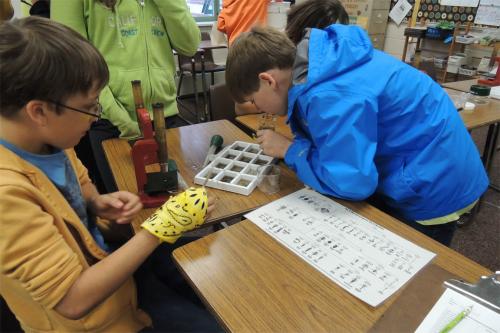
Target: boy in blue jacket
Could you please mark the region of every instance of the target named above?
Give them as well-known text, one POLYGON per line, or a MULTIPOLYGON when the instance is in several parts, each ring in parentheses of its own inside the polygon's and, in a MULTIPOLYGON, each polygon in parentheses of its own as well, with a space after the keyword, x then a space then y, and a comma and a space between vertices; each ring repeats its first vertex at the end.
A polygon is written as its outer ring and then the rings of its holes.
POLYGON ((250 101, 262 112, 281 115, 286 114, 295 137, 292 141, 270 130, 258 131, 258 141, 266 154, 284 159, 287 166, 294 170, 303 182, 321 193, 349 200, 364 200, 375 194, 388 206, 394 215, 445 245, 449 245, 459 216, 471 209, 488 186, 488 179, 476 148, 450 99, 442 88, 426 75, 388 55, 373 48, 366 33, 359 27, 333 24, 323 30, 309 29, 296 47, 283 33, 267 28, 255 28, 239 37, 232 45, 227 59, 226 82, 236 102, 250 101))

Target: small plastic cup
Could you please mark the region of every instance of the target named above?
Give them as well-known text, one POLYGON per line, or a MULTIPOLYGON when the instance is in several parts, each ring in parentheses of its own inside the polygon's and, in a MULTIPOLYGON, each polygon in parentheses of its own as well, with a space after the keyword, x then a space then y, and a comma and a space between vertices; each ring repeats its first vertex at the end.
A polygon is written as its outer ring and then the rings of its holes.
POLYGON ((273 165, 266 165, 258 167, 258 188, 263 192, 267 194, 273 194, 280 191, 280 169, 277 165, 271 164, 273 165))
POLYGON ((265 113, 264 113, 260 115, 259 120, 259 130, 269 129, 274 131, 276 126, 276 117, 273 115, 265 113))

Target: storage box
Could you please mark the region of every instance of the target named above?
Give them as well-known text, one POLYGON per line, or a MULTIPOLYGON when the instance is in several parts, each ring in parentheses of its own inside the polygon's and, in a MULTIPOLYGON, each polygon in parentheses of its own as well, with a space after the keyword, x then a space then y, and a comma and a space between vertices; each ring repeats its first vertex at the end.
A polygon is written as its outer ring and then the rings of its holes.
POLYGON ((465 64, 458 69, 458 74, 466 76, 472 76, 476 75, 476 68, 466 66, 465 64))
POLYGON ((474 43, 478 41, 478 38, 475 37, 470 35, 458 35, 460 36, 456 36, 456 41, 457 43, 466 44, 470 44, 474 43))
POLYGON ((441 58, 435 57, 434 60, 434 64, 435 68, 440 69, 442 69, 446 68, 447 60, 445 58, 441 58))
POLYGON ((448 59, 447 72, 450 73, 457 74, 460 67, 465 64, 466 60, 466 58, 462 56, 454 55, 453 56, 449 56, 448 59))

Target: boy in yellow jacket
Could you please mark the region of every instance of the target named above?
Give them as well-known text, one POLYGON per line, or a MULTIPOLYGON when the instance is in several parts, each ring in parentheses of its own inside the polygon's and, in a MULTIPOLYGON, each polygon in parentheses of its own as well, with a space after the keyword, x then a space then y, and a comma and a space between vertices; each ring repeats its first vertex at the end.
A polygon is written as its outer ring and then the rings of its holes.
POLYGON ((4 23, 0 27, 0 75, 2 82, 0 106, 0 292, 26 332, 68 332, 99 331, 134 332, 152 324, 149 316, 138 308, 138 300, 150 314, 157 330, 211 331, 220 330, 212 317, 199 305, 191 302, 160 284, 156 292, 164 302, 149 302, 137 292, 132 275, 146 259, 164 241, 172 244, 186 231, 200 225, 212 208, 204 189, 190 189, 173 198, 143 224, 144 229, 115 251, 109 254, 100 230, 90 217, 89 212, 105 219, 119 223, 128 223, 142 207, 137 195, 123 191, 100 195, 90 181, 86 171, 72 150, 94 121, 100 118, 102 110, 98 98, 100 91, 107 85, 109 73, 104 59, 93 46, 72 30, 47 19, 31 17, 4 23), (183 202, 188 211, 199 213, 197 219, 184 218, 179 222, 171 212, 175 210, 174 199, 183 202))

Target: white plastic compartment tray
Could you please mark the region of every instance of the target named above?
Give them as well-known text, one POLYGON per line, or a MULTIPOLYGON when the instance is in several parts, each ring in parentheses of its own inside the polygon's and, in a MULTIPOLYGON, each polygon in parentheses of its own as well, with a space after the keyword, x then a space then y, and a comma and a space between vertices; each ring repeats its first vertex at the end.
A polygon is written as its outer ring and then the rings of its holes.
POLYGON ((254 190, 257 185, 258 179, 258 167, 273 163, 273 157, 262 154, 262 150, 258 144, 240 141, 236 141, 226 147, 212 159, 210 163, 201 170, 195 177, 194 182, 201 185, 206 184, 206 186, 241 194, 248 195, 254 190), (206 182, 207 176, 210 179, 206 182))

